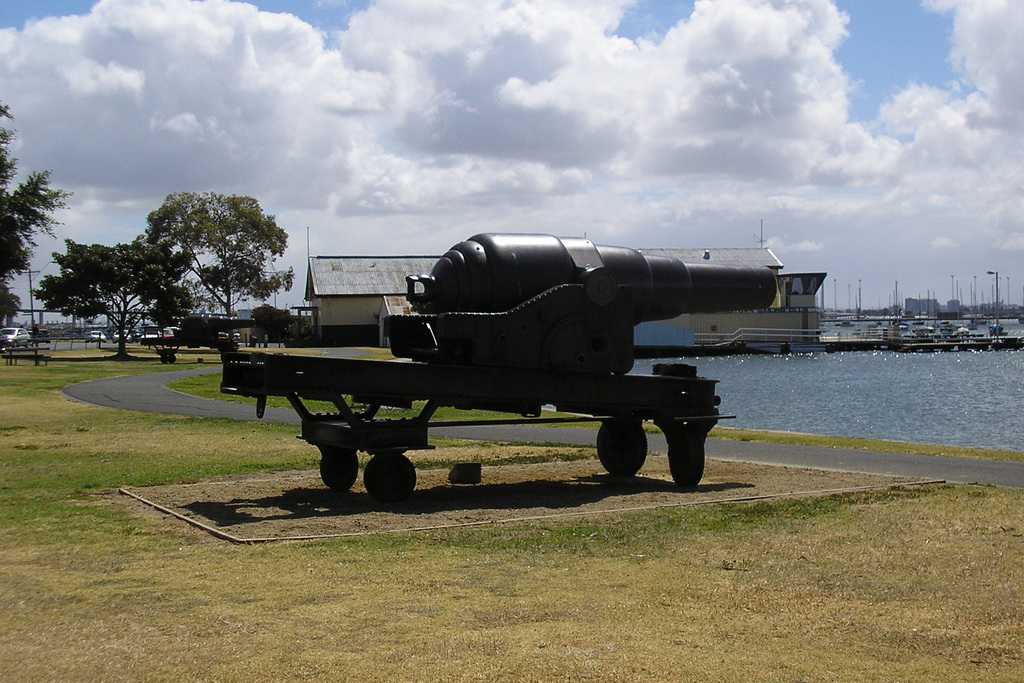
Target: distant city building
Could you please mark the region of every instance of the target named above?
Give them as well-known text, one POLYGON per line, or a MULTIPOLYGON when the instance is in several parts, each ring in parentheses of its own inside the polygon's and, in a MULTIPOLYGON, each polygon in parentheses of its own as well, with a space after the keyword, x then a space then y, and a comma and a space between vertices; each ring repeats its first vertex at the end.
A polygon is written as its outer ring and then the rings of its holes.
POLYGON ((918 315, 935 316, 942 310, 939 303, 936 299, 906 298, 904 304, 904 311, 905 315, 918 315))

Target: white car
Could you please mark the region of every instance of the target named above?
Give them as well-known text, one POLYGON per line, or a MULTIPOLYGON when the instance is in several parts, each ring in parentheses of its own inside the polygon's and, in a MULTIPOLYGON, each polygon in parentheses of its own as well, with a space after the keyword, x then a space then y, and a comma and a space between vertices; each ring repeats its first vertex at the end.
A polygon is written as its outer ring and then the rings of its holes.
POLYGON ((95 330, 89 332, 86 338, 88 342, 99 342, 106 341, 107 338, 103 331, 95 330))
POLYGON ((0 330, 0 345, 7 346, 27 346, 32 338, 30 334, 25 328, 4 328, 0 330))

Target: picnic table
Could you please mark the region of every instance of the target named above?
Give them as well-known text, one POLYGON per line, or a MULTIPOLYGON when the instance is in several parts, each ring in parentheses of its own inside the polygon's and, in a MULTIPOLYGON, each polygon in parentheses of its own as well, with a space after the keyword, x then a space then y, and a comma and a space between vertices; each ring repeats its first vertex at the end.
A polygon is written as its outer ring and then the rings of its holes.
POLYGON ((2 355, 5 360, 7 366, 16 365, 19 359, 32 359, 37 367, 42 363, 47 364, 51 356, 48 342, 31 342, 26 346, 16 347, 12 346, 3 349, 2 355))

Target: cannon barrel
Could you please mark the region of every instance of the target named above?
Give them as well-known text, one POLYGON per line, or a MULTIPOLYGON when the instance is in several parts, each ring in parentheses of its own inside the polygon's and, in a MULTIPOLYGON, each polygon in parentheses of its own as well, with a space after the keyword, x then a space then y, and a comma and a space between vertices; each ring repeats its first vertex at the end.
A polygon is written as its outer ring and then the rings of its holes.
POLYGON ((777 278, 771 268, 704 264, 687 264, 677 259, 646 254, 624 247, 597 246, 585 239, 529 234, 488 234, 477 235, 452 247, 436 264, 429 275, 415 275, 407 277, 408 297, 420 310, 432 312, 499 312, 508 310, 558 285, 597 283, 594 287, 608 289, 608 283, 633 289, 633 323, 669 319, 685 313, 721 312, 765 308, 772 304, 777 294, 777 278))
POLYGON ((202 314, 194 314, 182 319, 177 336, 182 339, 193 341, 199 341, 206 340, 217 341, 219 333, 225 333, 229 331, 254 327, 254 320, 202 314))
POLYGON ((224 331, 250 328, 255 327, 255 323, 252 319, 215 317, 210 317, 206 319, 210 328, 219 332, 224 331))

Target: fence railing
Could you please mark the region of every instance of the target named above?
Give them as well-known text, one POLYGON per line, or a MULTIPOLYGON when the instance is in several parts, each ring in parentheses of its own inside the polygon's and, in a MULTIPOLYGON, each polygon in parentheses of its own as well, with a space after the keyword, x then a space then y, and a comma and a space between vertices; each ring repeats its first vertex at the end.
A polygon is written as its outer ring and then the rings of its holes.
POLYGON ((819 330, 786 329, 766 328, 741 328, 729 334, 709 333, 695 334, 695 345, 700 346, 729 345, 763 343, 816 344, 822 342, 822 336, 819 330))

